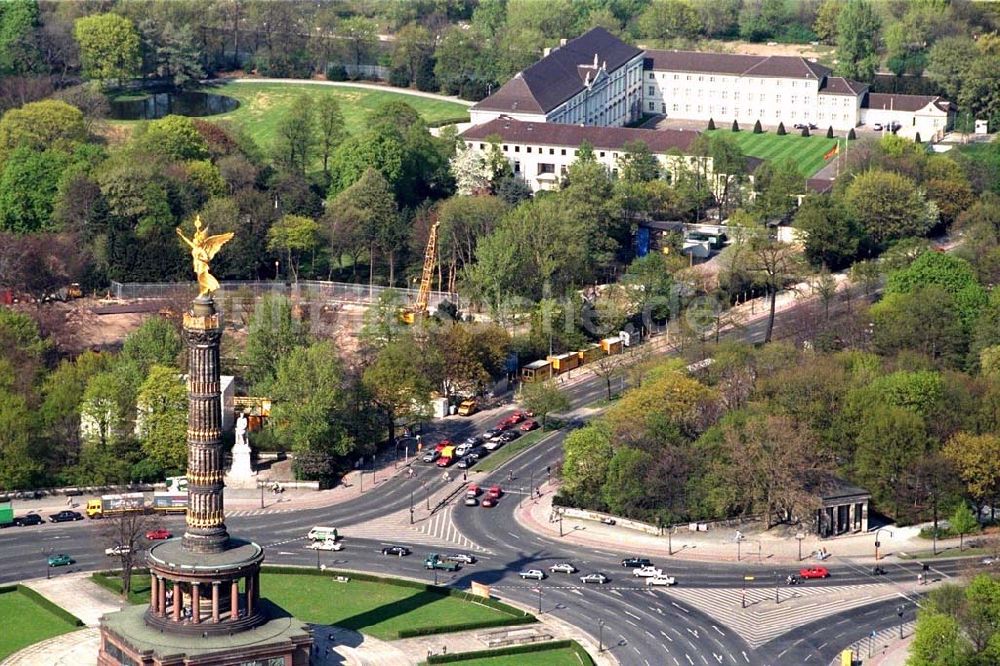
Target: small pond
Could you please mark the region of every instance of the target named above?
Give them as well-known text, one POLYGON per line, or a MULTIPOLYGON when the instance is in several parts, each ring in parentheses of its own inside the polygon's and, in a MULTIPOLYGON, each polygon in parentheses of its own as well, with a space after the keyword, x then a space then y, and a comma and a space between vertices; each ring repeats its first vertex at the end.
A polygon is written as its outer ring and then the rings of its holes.
POLYGON ((207 116, 225 113, 234 110, 239 106, 239 102, 231 97, 210 93, 190 91, 151 91, 140 96, 134 95, 110 101, 111 117, 118 120, 149 120, 161 118, 170 114, 195 117, 207 116))

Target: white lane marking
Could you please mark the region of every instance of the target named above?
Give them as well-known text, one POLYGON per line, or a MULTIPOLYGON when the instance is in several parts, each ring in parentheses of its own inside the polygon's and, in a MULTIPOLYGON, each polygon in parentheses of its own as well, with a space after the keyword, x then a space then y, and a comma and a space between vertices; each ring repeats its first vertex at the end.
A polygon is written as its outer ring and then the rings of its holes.
POLYGON ((741 653, 747 663, 750 663, 750 661, 745 651, 741 651, 741 653))
POLYGON ((690 656, 686 653, 685 652, 685 657, 686 657, 690 665, 693 666, 694 663, 690 656))
POLYGON ((627 610, 623 611, 631 617, 637 620, 641 620, 641 618, 627 610))
POLYGON ((725 633, 721 630, 715 625, 713 623, 712 627, 715 631, 719 633, 720 635, 725 636, 725 633))
POLYGON ((686 630, 697 639, 698 637, 699 639, 699 634, 697 630, 693 630, 690 628, 688 628, 686 626, 686 630))
POLYGON ((661 635, 665 638, 670 642, 673 642, 673 639, 670 638, 668 634, 667 634, 662 630, 660 630, 661 635))
POLYGON ((686 613, 690 613, 690 611, 680 606, 676 603, 675 602, 671 602, 672 605, 686 613))
POLYGON ((723 656, 715 653, 713 651, 713 656, 717 661, 717 662, 721 664, 723 660, 723 656))

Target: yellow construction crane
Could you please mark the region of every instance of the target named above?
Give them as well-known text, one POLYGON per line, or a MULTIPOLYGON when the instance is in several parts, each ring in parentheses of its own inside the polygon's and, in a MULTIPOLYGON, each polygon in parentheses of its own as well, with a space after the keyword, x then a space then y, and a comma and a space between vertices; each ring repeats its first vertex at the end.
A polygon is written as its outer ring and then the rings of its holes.
POLYGON ((431 227, 425 253, 419 290, 416 302, 412 306, 402 309, 401 320, 407 324, 414 324, 418 319, 427 315, 430 290, 436 259, 437 230, 439 222, 435 220, 431 227))

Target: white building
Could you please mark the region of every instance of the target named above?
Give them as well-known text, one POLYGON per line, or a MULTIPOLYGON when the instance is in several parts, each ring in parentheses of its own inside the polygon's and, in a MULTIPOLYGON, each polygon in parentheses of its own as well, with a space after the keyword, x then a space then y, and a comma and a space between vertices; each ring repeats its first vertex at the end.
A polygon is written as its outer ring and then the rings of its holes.
POLYGON ((619 40, 602 28, 595 28, 577 38, 566 42, 548 52, 541 60, 517 74, 495 93, 470 108, 470 115, 473 125, 485 123, 502 115, 525 121, 611 126, 622 126, 641 117, 643 52, 619 40))
POLYGON ((927 141, 938 137, 952 127, 957 109, 955 104, 939 96, 903 95, 868 93, 862 111, 862 122, 869 127, 873 127, 876 123, 886 126, 897 122, 900 126, 899 133, 913 139, 918 132, 922 141, 927 141))
POLYGON ((751 126, 759 120, 762 125, 777 126, 781 121, 789 127, 799 123, 813 123, 819 127, 845 131, 859 124, 861 103, 868 85, 831 76, 831 70, 813 60, 799 57, 739 55, 669 50, 648 50, 646 54, 644 69, 644 112, 662 114, 668 117, 707 121, 713 118, 720 128, 728 126, 734 119, 742 126, 751 126))
MULTIPOLYGON (((713 174, 711 157, 696 157, 691 154, 692 145, 700 133, 692 130, 668 129, 659 130, 588 126, 538 122, 526 122, 507 117, 500 117, 485 123, 471 127, 459 136, 468 149, 474 150, 486 157, 491 149, 491 142, 496 141, 502 153, 509 161, 516 177, 523 179, 533 191, 556 189, 568 168, 577 158, 579 147, 586 142, 592 146, 595 159, 615 175, 627 143, 644 142, 667 174, 675 174, 678 166, 683 163, 693 166, 700 164, 706 177, 712 179, 717 190, 721 188, 719 177, 713 174)), ((750 173, 760 164, 760 160, 748 157, 747 166, 750 173)))

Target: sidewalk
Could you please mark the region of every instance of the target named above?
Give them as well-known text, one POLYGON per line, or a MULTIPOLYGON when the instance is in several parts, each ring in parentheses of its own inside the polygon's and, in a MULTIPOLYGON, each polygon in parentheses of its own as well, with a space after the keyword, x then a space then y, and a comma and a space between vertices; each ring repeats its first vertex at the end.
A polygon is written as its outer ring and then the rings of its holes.
MULTIPOLYGON (((738 527, 719 528, 706 532, 690 532, 686 525, 677 527, 670 537, 653 535, 619 526, 606 525, 593 520, 570 518, 556 519, 552 507, 552 499, 559 486, 548 480, 541 488, 541 497, 524 503, 515 510, 515 519, 526 529, 550 538, 560 539, 583 547, 606 550, 611 543, 620 551, 673 557, 679 560, 747 562, 793 564, 802 561, 819 562, 811 554, 824 547, 831 557, 846 557, 863 564, 874 563, 874 533, 865 533, 823 540, 814 534, 806 534, 801 543, 801 559, 799 555, 800 543, 792 536, 783 536, 777 528, 766 532, 761 523, 747 523, 738 527), (743 542, 738 545, 734 538, 737 528, 744 534, 743 542)), ((882 559, 893 559, 900 553, 928 550, 931 544, 920 538, 918 527, 893 527, 891 537, 887 529, 880 534, 882 559)), ((958 539, 938 540, 939 549, 958 544, 958 539)))

